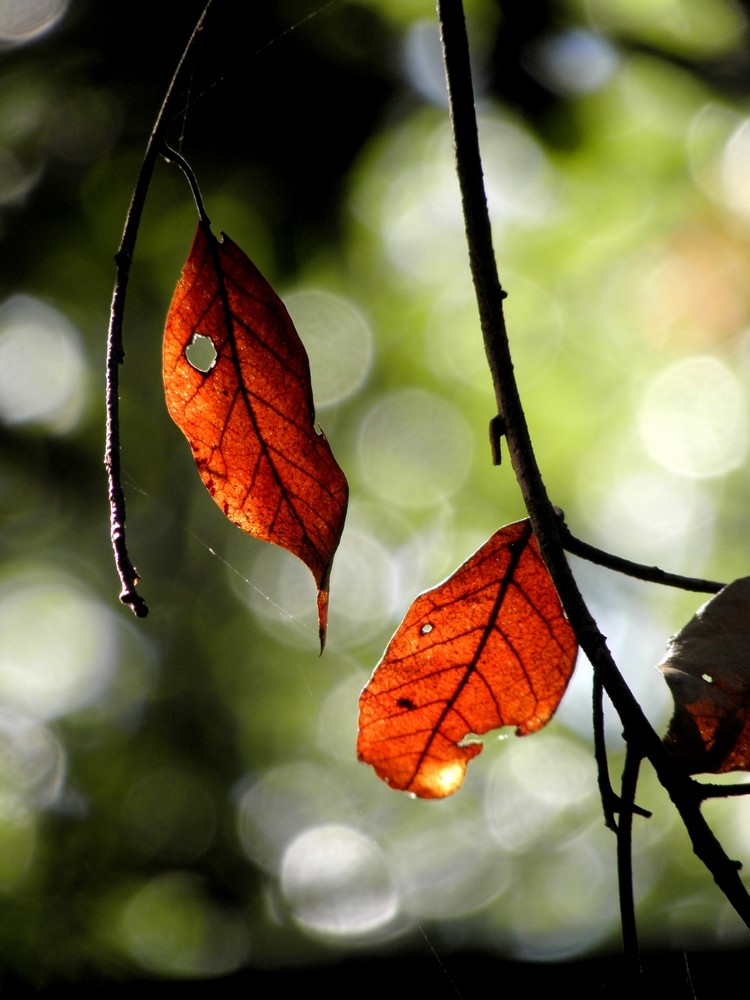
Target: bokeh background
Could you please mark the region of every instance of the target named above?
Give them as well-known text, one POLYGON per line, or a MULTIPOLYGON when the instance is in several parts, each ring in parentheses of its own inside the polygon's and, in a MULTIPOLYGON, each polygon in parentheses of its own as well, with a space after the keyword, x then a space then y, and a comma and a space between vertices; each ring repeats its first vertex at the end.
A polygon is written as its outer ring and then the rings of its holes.
MULTIPOLYGON (((105 343, 116 250, 151 125, 202 3, 0 0, 0 970, 31 983, 138 977, 186 981, 384 956, 427 954, 436 967, 461 948, 535 964, 618 952, 619 926, 614 837, 603 825, 592 753, 589 665, 583 660, 552 724, 527 740, 490 733, 459 794, 444 802, 420 802, 390 790, 355 758, 357 697, 413 596, 446 576, 499 526, 525 514, 509 466, 492 467, 486 430, 494 405, 470 286, 433 5, 427 0, 263 0, 239 24, 236 4, 215 0, 169 135, 195 169, 213 225, 242 246, 284 297, 310 353, 318 417, 352 486, 347 529, 333 569, 328 649, 318 658, 313 580, 301 563, 226 523, 197 478, 188 446, 167 415, 159 379, 162 323, 197 221, 189 188, 175 167, 158 165, 142 222, 127 304, 121 392, 123 463, 130 550, 152 613, 138 622, 117 601, 103 464, 105 343)), ((683 573, 729 581, 750 572, 747 505, 750 360, 750 48, 747 5, 733 0, 467 0, 489 204, 517 373, 545 482, 575 534, 624 556, 683 573)), ((650 948, 742 948, 748 933, 695 859, 671 805, 645 768, 637 800, 655 814, 636 823, 634 874, 640 933, 650 948)), ((576 560, 575 571, 626 677, 658 731, 666 731, 672 700, 655 664, 702 598, 632 581, 576 560)), ((705 806, 729 854, 750 862, 750 804, 737 799, 705 806)), ((622 765, 619 721, 607 718, 613 774, 622 765)))

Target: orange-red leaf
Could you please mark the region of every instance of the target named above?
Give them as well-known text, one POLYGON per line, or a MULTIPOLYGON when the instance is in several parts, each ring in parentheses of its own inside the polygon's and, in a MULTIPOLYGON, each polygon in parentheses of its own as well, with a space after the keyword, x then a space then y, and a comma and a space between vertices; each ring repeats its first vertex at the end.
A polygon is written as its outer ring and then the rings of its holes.
POLYGON ((446 581, 415 599, 360 698, 358 756, 374 767, 378 775, 393 787, 427 798, 440 798, 455 792, 463 781, 468 761, 481 751, 481 744, 468 738, 502 726, 515 725, 519 736, 541 729, 554 714, 574 669, 578 646, 539 551, 527 519, 502 527, 446 581))
POLYGON ((664 743, 671 753, 681 759, 690 773, 722 773, 737 770, 750 770, 750 578, 745 577, 731 583, 700 608, 683 629, 670 640, 667 654, 658 665, 669 685, 675 702, 675 711, 664 743))
POLYGON ((282 546, 300 558, 311 570, 318 588, 318 614, 322 648, 326 632, 329 573, 344 524, 348 495, 347 483, 323 434, 316 430, 308 357, 283 302, 240 248, 225 236, 219 243, 205 222, 200 222, 169 310, 163 344, 163 374, 168 411, 189 440, 202 481, 227 517, 252 536, 282 546), (190 363, 187 353, 196 338, 209 338, 216 356, 207 372, 190 363))

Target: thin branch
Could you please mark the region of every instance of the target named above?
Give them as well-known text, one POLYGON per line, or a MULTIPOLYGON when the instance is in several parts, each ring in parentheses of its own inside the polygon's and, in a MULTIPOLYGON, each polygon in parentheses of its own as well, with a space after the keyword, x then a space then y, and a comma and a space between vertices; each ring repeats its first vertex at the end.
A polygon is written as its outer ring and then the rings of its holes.
POLYGON ((622 720, 626 742, 648 758, 680 814, 695 851, 744 922, 750 929, 750 900, 733 863, 702 816, 694 781, 671 759, 624 680, 582 596, 568 564, 561 540, 560 519, 548 496, 534 454, 515 379, 501 303, 505 297, 497 273, 480 158, 467 35, 461 0, 437 0, 459 179, 472 275, 475 287, 484 342, 496 394, 498 412, 503 417, 510 458, 541 553, 577 639, 622 720))
POLYGON ((597 779, 606 827, 617 832, 617 824, 615 816, 618 811, 616 805, 617 797, 612 787, 607 760, 604 727, 604 706, 603 701, 604 691, 600 678, 595 674, 593 679, 592 692, 594 755, 597 766, 597 779))
POLYGON ((567 526, 563 524, 561 528, 561 543, 567 551, 589 561, 625 575, 641 580, 692 592, 709 593, 717 593, 726 585, 720 582, 698 578, 688 577, 668 572, 655 566, 650 567, 607 552, 577 538, 571 534, 567 526))
POLYGON ((210 230, 211 224, 210 219, 207 214, 200 189, 197 180, 193 171, 186 159, 179 153, 170 147, 165 145, 162 155, 167 163, 174 163, 181 169, 187 180, 193 195, 200 220, 205 227, 210 230))
POLYGON ((750 794, 750 783, 741 783, 729 785, 723 785, 703 783, 696 783, 697 793, 701 799, 705 800, 717 798, 734 797, 748 795, 750 794))
MULTIPOLYGON (((617 833, 618 827, 615 817, 621 810, 621 800, 612 787, 607 759, 604 726, 603 686, 599 677, 595 672, 593 679, 592 690, 594 755, 597 766, 597 777, 606 827, 617 833)), ((634 800, 627 804, 630 812, 649 819, 652 813, 636 805, 634 800)))
POLYGON ((617 830, 617 848, 618 880, 623 948, 627 972, 633 978, 639 977, 641 972, 635 914, 632 871, 632 823, 634 804, 641 758, 638 752, 630 745, 627 749, 621 783, 620 818, 617 830))
POLYGON ((119 369, 125 359, 123 329, 126 295, 141 216, 157 159, 162 148, 172 109, 174 98, 189 56, 199 36, 212 1, 208 0, 187 43, 167 90, 150 137, 128 211, 120 245, 115 258, 117 270, 111 306, 107 346, 106 379, 106 421, 105 466, 107 474, 110 515, 111 538, 116 566, 121 584, 120 601, 129 606, 138 618, 148 615, 148 605, 136 590, 140 579, 127 550, 125 524, 126 517, 124 493, 121 480, 119 401, 119 369))

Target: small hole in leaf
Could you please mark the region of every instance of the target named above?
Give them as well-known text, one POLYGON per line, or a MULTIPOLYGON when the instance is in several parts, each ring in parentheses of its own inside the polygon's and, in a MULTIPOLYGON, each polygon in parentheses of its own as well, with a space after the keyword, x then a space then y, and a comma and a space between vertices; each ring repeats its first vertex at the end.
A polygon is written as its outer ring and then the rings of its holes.
POLYGON ((433 629, 433 625, 429 623, 426 623, 420 627, 420 633, 424 635, 430 633, 433 629))
POLYGON ((706 683, 711 684, 713 683, 713 678, 710 674, 706 673, 702 673, 702 678, 706 683))
POLYGON ((469 732, 462 739, 458 741, 456 745, 461 748, 474 745, 482 745, 482 741, 478 735, 473 733, 469 732))
POLYGON ((196 333, 189 344, 185 347, 185 357, 189 364, 195 369, 204 373, 208 373, 213 367, 216 361, 217 353, 211 340, 208 336, 196 333))

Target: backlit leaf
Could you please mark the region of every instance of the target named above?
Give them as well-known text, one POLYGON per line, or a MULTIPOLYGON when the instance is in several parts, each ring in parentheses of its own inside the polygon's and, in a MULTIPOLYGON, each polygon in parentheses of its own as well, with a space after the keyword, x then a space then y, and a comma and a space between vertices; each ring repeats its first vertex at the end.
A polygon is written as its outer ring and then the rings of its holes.
POLYGON ((669 751, 684 762, 690 773, 717 773, 750 769, 750 576, 732 582, 700 608, 683 629, 671 639, 665 656, 658 666, 670 687, 675 703, 675 710, 664 742, 669 751))
POLYGON ((200 223, 172 301, 166 324, 163 348, 163 375, 168 412, 189 440, 202 481, 227 517, 252 536, 279 545, 298 556, 311 570, 318 588, 318 609, 321 649, 325 640, 330 568, 343 529, 348 497, 347 481, 334 458, 324 435, 316 429, 308 357, 282 301, 246 255, 226 235, 219 243, 206 223, 200 223), (210 357, 200 362, 194 352, 208 346, 210 357))
POLYGON ((503 726, 514 725, 519 736, 541 729, 554 714, 574 669, 578 646, 526 519, 500 529, 446 581, 415 599, 360 698, 358 756, 373 766, 380 777, 393 787, 427 798, 440 798, 457 791, 463 780, 468 762, 482 750, 481 744, 470 737, 503 726))

